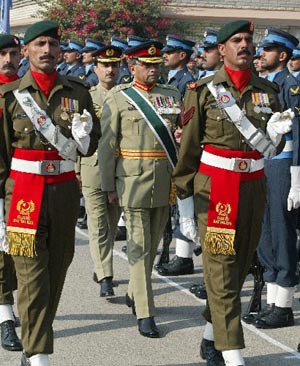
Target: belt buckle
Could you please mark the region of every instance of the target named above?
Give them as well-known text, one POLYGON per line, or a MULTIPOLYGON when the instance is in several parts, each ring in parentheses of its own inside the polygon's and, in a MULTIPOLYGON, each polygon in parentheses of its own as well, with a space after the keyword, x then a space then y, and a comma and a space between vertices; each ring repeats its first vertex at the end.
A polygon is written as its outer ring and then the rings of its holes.
POLYGON ((250 172, 251 164, 251 159, 249 159, 235 158, 234 165, 233 169, 234 169, 235 172, 242 172, 242 173, 246 172, 250 172))
POLYGON ((42 162, 41 160, 40 171, 41 175, 56 175, 60 174, 60 161, 56 160, 43 160, 42 162))

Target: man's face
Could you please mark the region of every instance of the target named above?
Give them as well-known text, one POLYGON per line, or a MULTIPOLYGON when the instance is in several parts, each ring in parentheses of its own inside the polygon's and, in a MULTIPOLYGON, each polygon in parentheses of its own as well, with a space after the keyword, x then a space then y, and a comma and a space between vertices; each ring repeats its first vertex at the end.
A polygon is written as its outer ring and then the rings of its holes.
POLYGON ((202 54, 202 68, 205 70, 214 70, 218 69, 221 63, 220 60, 220 55, 217 47, 213 47, 211 48, 205 48, 202 54))
POLYGON ((292 72, 296 71, 300 71, 300 58, 295 58, 297 59, 290 60, 289 65, 289 67, 292 72))
POLYGON ((282 52, 280 52, 278 48, 274 47, 269 47, 263 49, 260 55, 261 57, 261 65, 264 70, 268 70, 270 72, 277 70, 281 63, 282 59, 282 52))
POLYGON ((195 59, 196 67, 201 70, 203 69, 203 61, 202 52, 201 55, 196 56, 195 59))
POLYGON ((145 85, 153 85, 157 80, 160 74, 160 64, 156 63, 158 64, 144 63, 136 60, 136 64, 130 66, 130 70, 134 78, 134 80, 139 82, 145 85))
POLYGON ((183 51, 182 51, 176 50, 178 51, 173 51, 165 52, 163 55, 164 65, 169 68, 172 69, 176 69, 186 57, 186 53, 183 51))
POLYGON ((83 52, 82 57, 82 62, 85 64, 89 64, 93 63, 93 59, 92 52, 83 52))
POLYGON ((94 67, 95 72, 98 77, 100 83, 107 85, 112 86, 116 84, 116 81, 119 75, 119 62, 107 62, 103 63, 101 62, 97 62, 97 63, 94 67))
POLYGON ((262 64, 261 57, 258 57, 254 59, 253 62, 254 67, 257 72, 259 72, 263 71, 262 66, 262 64))
POLYGON ((251 34, 247 33, 237 33, 229 38, 224 44, 218 44, 220 55, 223 56, 224 62, 225 65, 234 70, 245 70, 249 68, 253 57, 254 51, 253 38, 251 34))
POLYGON ((6 76, 12 76, 16 74, 17 73, 21 55, 20 52, 20 48, 18 47, 10 47, 8 48, 4 48, 0 50, 0 74, 2 74, 6 76))
POLYGON ((65 62, 69 65, 73 65, 78 63, 81 57, 81 54, 79 52, 72 50, 66 50, 64 54, 64 58, 65 62))
POLYGON ((28 53, 30 64, 30 68, 35 71, 48 74, 52 72, 56 67, 60 52, 60 47, 59 40, 48 36, 41 36, 36 38, 30 42, 25 46, 25 49, 28 53))

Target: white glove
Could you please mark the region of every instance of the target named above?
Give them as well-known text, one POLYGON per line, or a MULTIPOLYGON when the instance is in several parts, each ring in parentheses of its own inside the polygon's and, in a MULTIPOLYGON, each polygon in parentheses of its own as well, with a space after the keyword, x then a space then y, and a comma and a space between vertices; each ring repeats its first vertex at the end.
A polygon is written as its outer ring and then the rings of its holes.
POLYGON ((4 220, 4 198, 0 199, 0 251, 4 251, 7 252, 8 250, 8 244, 6 236, 6 226, 4 220))
POLYGON ((90 113, 85 109, 84 110, 82 115, 78 114, 80 113, 75 113, 72 120, 72 134, 74 138, 78 145, 78 149, 81 153, 85 155, 87 153, 90 142, 90 137, 89 135, 92 129, 93 125, 92 117, 90 113))
POLYGON ((274 145, 276 146, 280 143, 282 135, 290 131, 292 127, 292 120, 294 117, 294 112, 291 111, 291 109, 289 109, 281 113, 277 112, 272 115, 267 124, 267 133, 274 145))
POLYGON ((182 200, 178 199, 177 201, 179 212, 179 217, 180 229, 181 233, 189 239, 196 243, 199 243, 199 237, 194 217, 194 202, 193 197, 189 197, 187 198, 182 200))
POLYGON ((291 177, 291 186, 287 201, 287 208, 289 212, 293 209, 291 208, 296 209, 300 207, 300 166, 292 166, 290 167, 291 177))

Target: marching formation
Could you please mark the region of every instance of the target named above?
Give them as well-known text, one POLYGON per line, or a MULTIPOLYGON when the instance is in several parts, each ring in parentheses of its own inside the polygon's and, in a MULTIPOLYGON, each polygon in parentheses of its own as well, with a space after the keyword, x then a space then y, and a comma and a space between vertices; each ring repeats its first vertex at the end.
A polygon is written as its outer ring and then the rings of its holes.
POLYGON ((0 34, 0 311, 1 345, 7 351, 21 351, 20 366, 50 366, 49 356, 53 351, 53 324, 68 268, 74 255, 75 229, 79 213, 80 195, 84 197, 94 282, 99 283, 100 297, 114 297, 113 249, 121 216, 125 220, 129 278, 125 302, 136 318, 138 333, 147 338, 161 337, 155 319, 155 306, 151 277, 159 244, 163 238, 162 256, 155 268, 161 276, 178 276, 194 273, 194 254, 203 256, 204 283, 191 285, 190 291, 207 302, 203 314, 206 324, 200 347, 200 356, 211 366, 245 366, 241 350, 245 347, 242 320, 258 328, 280 328, 294 325, 293 299, 299 279, 298 217, 300 204, 299 124, 300 102, 300 58, 299 41, 292 35, 277 28, 268 28, 262 44, 254 46, 254 24, 246 20, 237 20, 225 24, 218 30, 207 29, 200 44, 174 35, 166 36, 166 43, 131 35, 126 40, 114 36, 108 43, 87 37, 84 45, 76 40, 60 43, 61 29, 56 22, 45 20, 31 25, 26 31, 23 39, 7 34, 0 34), (240 293, 247 274, 254 272, 256 307, 250 306, 247 314, 241 314, 240 293), (18 291, 17 305, 21 326, 21 340, 15 331, 18 321, 13 311, 14 290, 18 291), (267 283, 267 303, 262 308, 259 293, 267 283), (169 244, 175 237, 176 255, 169 259, 169 244))

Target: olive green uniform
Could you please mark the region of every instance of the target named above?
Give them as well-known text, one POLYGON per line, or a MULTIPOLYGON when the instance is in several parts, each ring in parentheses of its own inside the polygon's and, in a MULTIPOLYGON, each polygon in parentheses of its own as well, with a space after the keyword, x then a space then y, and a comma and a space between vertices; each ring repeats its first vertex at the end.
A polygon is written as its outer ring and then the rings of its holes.
MULTIPOLYGON (((45 184, 44 188, 36 237, 36 255, 32 258, 21 256, 13 256, 18 280, 18 307, 22 329, 22 341, 23 347, 28 357, 35 354, 42 353, 49 354, 53 352, 53 331, 52 326, 62 290, 67 270, 72 260, 74 252, 75 226, 78 215, 79 203, 79 187, 76 178, 65 182, 50 184, 45 184)), ((95 114, 91 98, 84 86, 78 81, 58 75, 48 98, 39 89, 29 71, 22 79, 1 87, 3 111, 3 122, 0 129, 1 142, 0 159, 1 194, 5 197, 6 218, 7 217, 14 185, 14 179, 8 177, 13 148, 36 150, 55 150, 52 146, 35 131, 32 123, 16 100, 12 91, 16 89, 22 90, 26 88, 37 103, 47 114, 55 125, 59 125, 63 136, 71 137, 71 126, 72 116, 70 112, 67 120, 63 108, 62 100, 76 100, 78 108, 77 112, 82 113, 85 108, 91 113, 94 121, 88 154, 92 154, 97 147, 100 131, 99 122, 95 114)))
MULTIPOLYGON (((172 167, 165 154, 162 146, 139 111, 132 105, 122 91, 133 84, 115 86, 108 94, 102 110, 101 125, 103 134, 99 145, 101 152, 100 164, 102 175, 102 189, 106 191, 117 191, 120 205, 124 210, 127 233, 128 255, 130 274, 128 293, 130 297, 134 299, 138 319, 154 316, 154 302, 151 283, 151 273, 158 245, 168 218, 169 201, 172 167), (116 151, 120 155, 115 159, 116 151)), ((173 96, 179 106, 180 100, 180 94, 174 87, 157 85, 149 92, 138 90, 143 94, 154 104, 155 100, 163 96, 173 96)), ((177 114, 161 115, 172 124, 176 123, 178 118, 177 114)))
MULTIPOLYGON (((101 177, 98 162, 98 152, 96 151, 91 157, 81 157, 79 163, 79 169, 82 185, 82 190, 85 200, 85 206, 87 214, 87 219, 90 242, 90 250, 94 266, 94 271, 99 281, 106 277, 113 277, 113 245, 119 218, 121 211, 120 207, 116 205, 112 205, 108 203, 107 192, 103 192, 101 188, 101 177)), ((107 92, 108 91, 99 84, 89 90, 91 94, 96 112, 100 117, 102 106, 107 92)), ((99 150, 100 159, 102 154, 99 150)))
MULTIPOLYGON (((241 93, 235 87, 223 67, 219 72, 212 76, 197 82, 197 86, 187 91, 184 99, 185 111, 188 111, 191 107, 195 108, 193 115, 183 128, 179 158, 174 174, 179 197, 183 199, 194 194, 195 211, 198 220, 200 239, 203 244, 206 231, 211 178, 198 171, 203 145, 209 144, 222 149, 245 151, 251 150, 234 124, 226 119, 206 85, 211 80, 216 84, 222 83, 226 89, 230 91, 240 108, 245 110, 247 117, 256 128, 260 128, 265 131, 270 114, 262 113, 256 113, 254 109, 255 105, 252 101, 252 93, 268 93, 272 112, 280 110, 276 86, 256 76, 252 75, 249 83, 241 93)), ((237 255, 212 254, 207 251, 203 252, 203 261, 204 273, 208 296, 208 305, 204 313, 205 319, 213 324, 215 347, 219 350, 230 350, 244 348, 244 341, 240 317, 241 313, 240 292, 246 276, 259 240, 265 202, 265 177, 251 181, 241 182, 240 187, 238 213, 234 246, 237 255)), ((220 187, 220 189, 230 189, 230 187, 220 187)))

